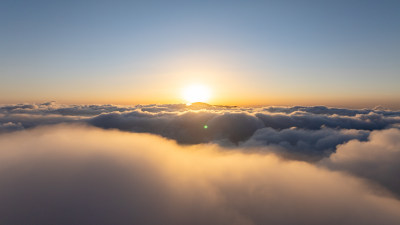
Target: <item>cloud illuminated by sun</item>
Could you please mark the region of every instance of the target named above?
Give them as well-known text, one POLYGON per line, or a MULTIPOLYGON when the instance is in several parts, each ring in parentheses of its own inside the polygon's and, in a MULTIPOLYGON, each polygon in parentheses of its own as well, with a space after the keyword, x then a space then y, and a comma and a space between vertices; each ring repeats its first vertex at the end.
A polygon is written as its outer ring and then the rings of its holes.
POLYGON ((182 92, 182 95, 185 101, 189 104, 196 102, 207 102, 211 96, 211 92, 209 88, 203 85, 197 84, 193 84, 195 85, 191 85, 184 88, 182 92))

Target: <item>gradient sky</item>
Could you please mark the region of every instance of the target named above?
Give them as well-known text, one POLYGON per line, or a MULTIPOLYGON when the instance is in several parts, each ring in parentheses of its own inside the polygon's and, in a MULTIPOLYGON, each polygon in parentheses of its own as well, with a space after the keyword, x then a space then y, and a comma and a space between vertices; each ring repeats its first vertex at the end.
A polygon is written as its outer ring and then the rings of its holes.
POLYGON ((37 102, 54 100, 64 103, 109 103, 122 104, 175 103, 182 102, 181 89, 190 84, 199 83, 209 86, 213 93, 210 103, 219 104, 254 105, 324 105, 358 107, 372 107, 378 105, 400 109, 400 1, 172 1, 4 1, 0 2, 0 103, 37 102))

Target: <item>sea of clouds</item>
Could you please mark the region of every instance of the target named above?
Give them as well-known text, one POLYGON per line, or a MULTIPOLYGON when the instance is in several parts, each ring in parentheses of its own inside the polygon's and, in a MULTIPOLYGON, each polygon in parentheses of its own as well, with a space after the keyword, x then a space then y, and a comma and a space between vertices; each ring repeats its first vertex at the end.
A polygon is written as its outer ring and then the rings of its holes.
POLYGON ((194 104, 118 106, 112 105, 63 105, 51 102, 40 104, 0 105, 0 224, 224 224, 400 224, 400 111, 387 110, 379 108, 354 110, 320 106, 310 107, 269 107, 247 108, 194 104))

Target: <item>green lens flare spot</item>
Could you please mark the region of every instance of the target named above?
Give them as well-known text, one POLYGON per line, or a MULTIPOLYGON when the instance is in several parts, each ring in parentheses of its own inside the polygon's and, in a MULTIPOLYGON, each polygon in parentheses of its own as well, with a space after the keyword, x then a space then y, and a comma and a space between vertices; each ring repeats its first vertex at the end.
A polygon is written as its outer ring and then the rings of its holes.
POLYGON ((209 127, 206 125, 204 125, 204 129, 207 129, 209 127))

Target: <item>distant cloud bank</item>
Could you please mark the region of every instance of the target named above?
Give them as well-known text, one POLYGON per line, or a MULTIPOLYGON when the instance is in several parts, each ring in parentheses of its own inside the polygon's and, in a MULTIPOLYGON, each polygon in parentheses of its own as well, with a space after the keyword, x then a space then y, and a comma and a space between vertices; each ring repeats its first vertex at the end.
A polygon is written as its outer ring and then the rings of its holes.
POLYGON ((378 109, 366 109, 358 110, 322 107, 280 107, 246 108, 203 105, 140 105, 131 107, 108 105, 62 105, 52 102, 41 104, 0 105, 0 224, 216 224, 400 224, 400 183, 398 177, 400 173, 400 112, 378 109))
POLYGON ((336 146, 354 139, 362 141, 366 141, 371 131, 386 129, 400 123, 400 111, 394 111, 374 109, 365 109, 359 110, 332 108, 322 106, 308 107, 277 107, 249 108, 214 106, 203 104, 188 106, 182 104, 168 105, 141 105, 128 107, 109 105, 60 105, 53 102, 41 104, 28 104, 8 105, 0 107, 0 132, 4 132, 30 128, 40 125, 44 125, 64 123, 84 123, 107 129, 156 134, 174 140, 182 144, 218 143, 222 145, 251 146, 273 146, 282 147, 283 151, 318 156, 326 156, 336 151, 336 146))

